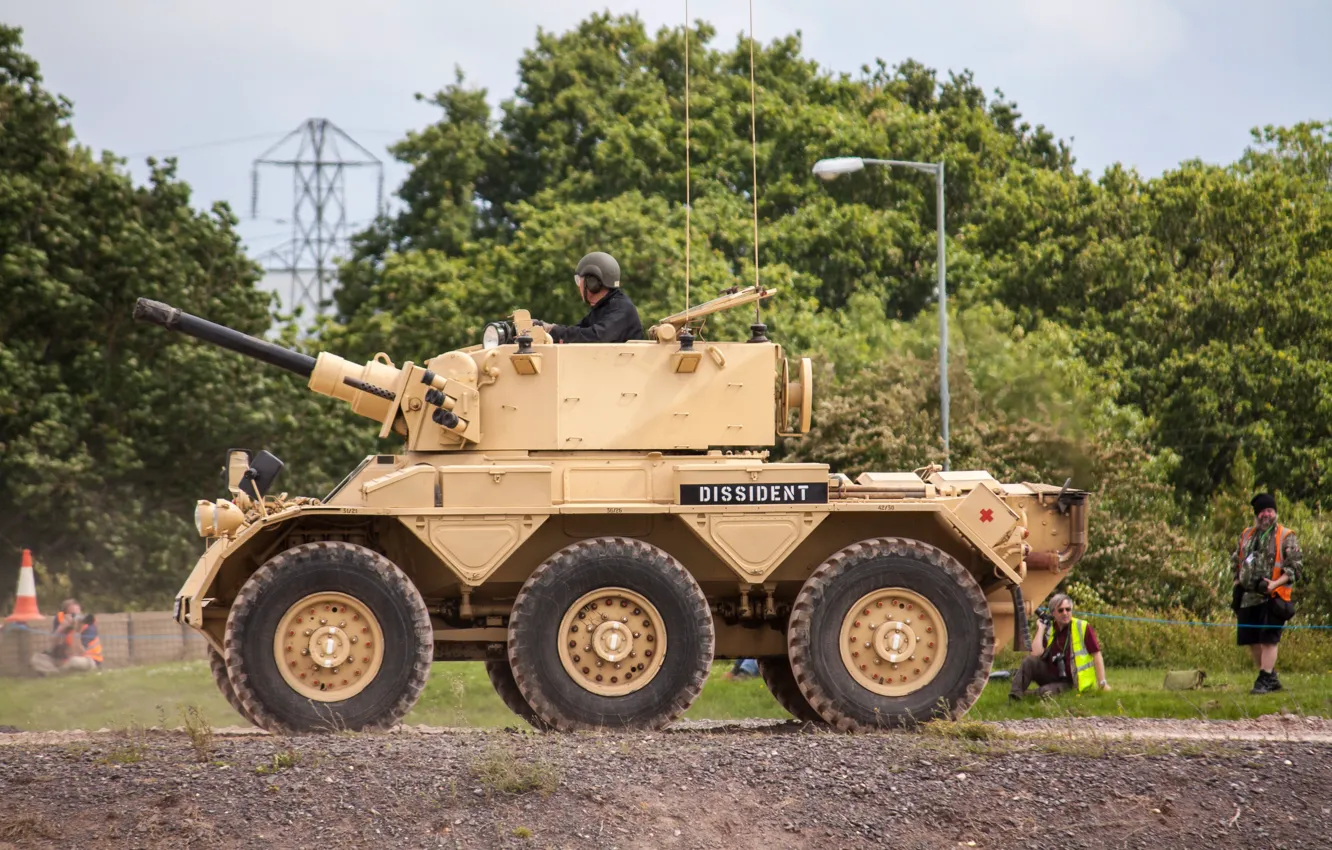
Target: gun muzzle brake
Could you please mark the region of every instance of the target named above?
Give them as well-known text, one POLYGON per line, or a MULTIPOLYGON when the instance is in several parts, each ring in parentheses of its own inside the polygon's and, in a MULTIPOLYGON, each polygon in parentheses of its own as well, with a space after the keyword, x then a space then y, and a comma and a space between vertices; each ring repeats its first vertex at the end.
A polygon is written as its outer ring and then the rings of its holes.
POLYGON ((353 388, 370 394, 389 401, 395 400, 396 396, 394 392, 349 376, 343 378, 343 383, 353 388))

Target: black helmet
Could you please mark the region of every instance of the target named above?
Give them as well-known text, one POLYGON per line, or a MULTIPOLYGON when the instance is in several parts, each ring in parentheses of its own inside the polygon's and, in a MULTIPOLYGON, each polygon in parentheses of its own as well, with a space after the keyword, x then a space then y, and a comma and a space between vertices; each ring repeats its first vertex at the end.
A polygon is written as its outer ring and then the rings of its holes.
POLYGON ((604 252, 593 252, 586 255, 578 262, 575 272, 575 276, 585 276, 590 279, 584 282, 584 286, 587 292, 594 294, 601 291, 605 287, 618 288, 620 281, 620 268, 618 262, 610 255, 604 252))

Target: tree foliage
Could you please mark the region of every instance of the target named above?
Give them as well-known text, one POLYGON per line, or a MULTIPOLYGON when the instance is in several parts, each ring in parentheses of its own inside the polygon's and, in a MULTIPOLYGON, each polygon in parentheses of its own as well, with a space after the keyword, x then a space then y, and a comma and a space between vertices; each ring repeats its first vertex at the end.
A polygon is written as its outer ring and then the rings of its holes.
MULTIPOLYGON (((542 33, 520 61, 518 87, 492 122, 484 91, 467 89, 461 78, 430 98, 444 113, 435 125, 408 134, 393 152, 412 169, 401 190, 402 211, 361 235, 338 296, 343 343, 368 351, 370 339, 429 333, 435 350, 472 342, 485 322, 521 304, 553 322, 578 318, 570 277, 579 255, 605 249, 620 257, 626 285, 649 318, 683 307, 686 254, 685 31, 664 29, 650 38, 637 18, 595 15, 567 34, 542 33), (433 301, 422 303, 420 269, 445 280, 433 301), (413 304, 410 322, 385 310, 408 302, 413 304)), ((872 156, 948 161, 947 207, 950 234, 983 213, 989 196, 1011 171, 1070 172, 1068 148, 1022 122, 1013 103, 986 98, 967 73, 938 84, 933 72, 914 62, 866 67, 859 78, 829 74, 801 56, 797 36, 756 47, 754 74, 761 279, 785 290, 768 323, 799 349, 820 345, 806 314, 842 311, 856 292, 870 293, 891 316, 912 316, 930 303, 935 287, 934 185, 922 175, 873 173, 841 185, 825 186, 809 173, 816 159, 853 150, 872 156)), ((730 49, 712 47, 713 28, 703 23, 689 30, 690 292, 697 299, 754 278, 749 48, 743 40, 730 49)))
MULTIPOLYGON (((1116 164, 1098 176, 1076 170, 1070 147, 965 72, 941 75, 915 61, 867 62, 857 74, 833 74, 804 57, 798 35, 755 46, 752 90, 749 43, 719 44, 709 24, 647 32, 638 17, 597 14, 564 33, 541 32, 520 60, 515 92, 497 102, 458 75, 427 100, 440 110, 434 124, 408 131, 392 151, 408 168, 396 211, 359 235, 341 274, 335 315, 318 329, 318 343, 349 357, 423 358, 477 341, 484 324, 523 306, 547 321, 572 322, 583 313, 570 277, 578 257, 593 249, 613 252, 646 323, 755 278, 755 220, 761 281, 780 290, 760 315, 791 355, 816 358, 819 394, 813 435, 776 451, 848 471, 917 468, 941 460, 937 378, 935 186, 928 174, 878 167, 825 184, 810 174, 818 158, 845 155, 945 163, 954 467, 984 467, 1005 480, 1073 481, 1095 492, 1090 551, 1077 574, 1088 592, 1111 604, 1215 612, 1226 602, 1225 560, 1254 488, 1278 490, 1284 516, 1305 536, 1308 611, 1332 617, 1321 501, 1332 495, 1327 367, 1332 330, 1328 123, 1262 129, 1234 164, 1187 163, 1151 179, 1116 164)), ((40 533, 64 575, 100 588, 93 564, 140 598, 166 592, 191 545, 187 510, 227 445, 281 447, 300 487, 326 484, 370 444, 369 429, 305 393, 296 380, 127 322, 133 295, 148 294, 257 333, 271 320, 223 207, 198 214, 168 162, 135 187, 112 157, 97 160, 73 143, 69 104, 41 90, 36 68, 7 29, 0 54, 0 244, 5 294, 0 340, 0 541, 40 533)), ((753 312, 710 318, 705 336, 743 336, 753 312)))
POLYGON ((259 269, 241 251, 232 215, 222 204, 203 214, 191 208, 189 188, 175 177, 174 163, 155 164, 146 186, 135 186, 114 156, 97 158, 74 142, 69 103, 43 90, 36 62, 21 52, 18 30, 0 27, 0 326, 0 541, 6 590, 11 587, 20 546, 35 549, 48 588, 77 591, 86 604, 165 605, 202 545, 191 526, 194 499, 219 492, 222 455, 229 446, 291 448, 305 484, 317 484, 337 473, 295 438, 307 413, 316 425, 319 417, 297 380, 157 328, 136 324, 130 315, 137 296, 161 300, 249 333, 265 334, 271 323, 269 298, 254 288, 259 269))

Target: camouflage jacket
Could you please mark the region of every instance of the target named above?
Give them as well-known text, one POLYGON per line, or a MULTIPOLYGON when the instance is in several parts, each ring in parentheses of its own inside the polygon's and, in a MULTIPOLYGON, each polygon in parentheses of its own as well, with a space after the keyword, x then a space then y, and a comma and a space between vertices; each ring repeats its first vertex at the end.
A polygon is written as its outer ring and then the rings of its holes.
MULTIPOLYGON (((1238 545, 1232 557, 1232 569, 1245 589, 1241 603, 1242 608, 1260 605, 1266 601, 1267 595, 1251 590, 1257 577, 1270 578, 1276 559, 1277 526, 1273 526, 1269 532, 1261 535, 1255 530, 1250 537, 1247 545, 1241 549, 1238 545)), ((1302 564, 1302 552, 1294 532, 1286 528, 1282 542, 1282 566, 1284 573, 1290 576, 1292 585, 1299 581, 1302 564)))

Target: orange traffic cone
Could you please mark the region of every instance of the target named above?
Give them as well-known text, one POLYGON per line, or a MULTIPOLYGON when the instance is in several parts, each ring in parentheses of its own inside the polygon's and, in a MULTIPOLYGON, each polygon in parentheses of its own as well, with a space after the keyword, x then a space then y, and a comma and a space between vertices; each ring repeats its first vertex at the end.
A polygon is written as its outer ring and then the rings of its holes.
POLYGON ((39 610, 36 597, 32 557, 29 549, 24 549, 22 554, 15 607, 13 613, 4 620, 5 623, 22 622, 44 618, 39 610))

